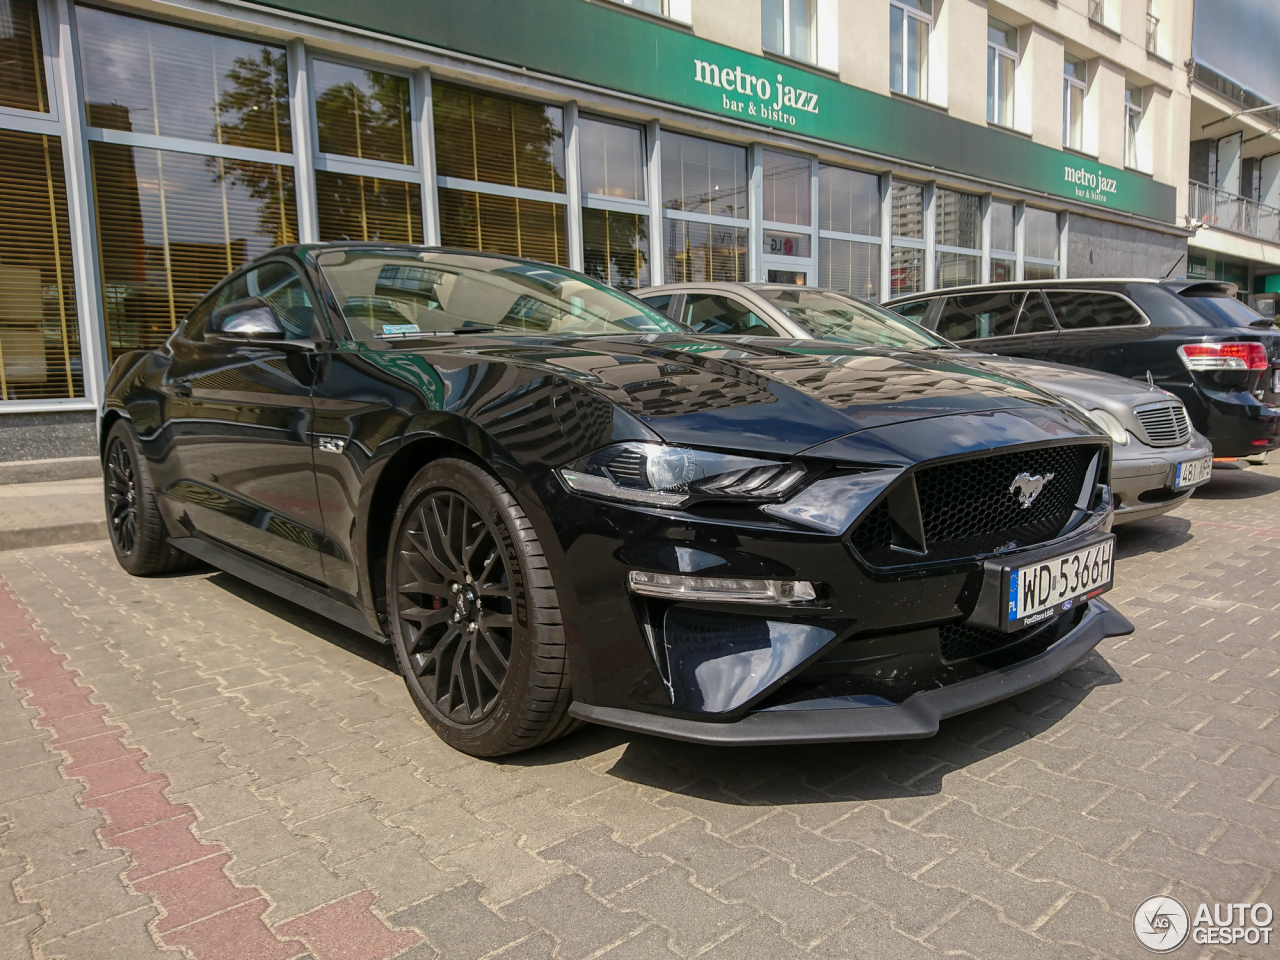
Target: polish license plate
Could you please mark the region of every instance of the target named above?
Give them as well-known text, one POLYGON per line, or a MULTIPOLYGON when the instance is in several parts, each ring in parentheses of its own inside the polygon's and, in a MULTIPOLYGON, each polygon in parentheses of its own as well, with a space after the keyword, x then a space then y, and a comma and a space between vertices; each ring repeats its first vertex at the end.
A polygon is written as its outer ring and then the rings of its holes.
POLYGON ((1202 483, 1210 479, 1213 461, 1211 456, 1196 460, 1177 463, 1174 482, 1174 488, 1179 490, 1202 483))
POLYGON ((1076 551, 1013 569, 1008 572, 1007 597, 1007 630, 1015 630, 1069 611, 1078 601, 1095 597, 1111 589, 1113 576, 1112 563, 1115 538, 1110 536, 1076 551))

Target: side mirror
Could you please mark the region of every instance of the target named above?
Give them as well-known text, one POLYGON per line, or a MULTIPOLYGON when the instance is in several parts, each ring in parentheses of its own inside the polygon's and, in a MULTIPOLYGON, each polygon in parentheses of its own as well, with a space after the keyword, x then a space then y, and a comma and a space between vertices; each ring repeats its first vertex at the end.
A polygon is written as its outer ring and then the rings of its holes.
POLYGON ((216 311, 211 318, 206 338, 216 342, 271 341, 283 340, 287 337, 283 326, 271 305, 258 296, 231 303, 216 311))

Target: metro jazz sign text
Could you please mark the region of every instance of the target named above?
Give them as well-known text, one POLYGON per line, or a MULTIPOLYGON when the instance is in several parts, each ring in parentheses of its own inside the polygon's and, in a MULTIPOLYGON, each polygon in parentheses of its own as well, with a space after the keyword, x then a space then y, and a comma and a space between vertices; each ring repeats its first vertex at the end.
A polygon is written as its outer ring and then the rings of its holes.
POLYGON ((1092 172, 1084 167, 1076 167, 1066 166, 1064 170, 1064 180, 1075 185, 1076 196, 1082 198, 1104 203, 1108 201, 1108 194, 1117 194, 1117 183, 1115 179, 1104 176, 1101 172, 1092 172))
POLYGON ((723 67, 694 59, 695 80, 722 90, 752 98, 745 101, 722 93, 723 106, 726 110, 794 126, 797 117, 784 111, 786 107, 814 114, 818 114, 818 95, 783 83, 783 74, 777 74, 775 83, 766 78, 744 73, 739 66, 723 67))

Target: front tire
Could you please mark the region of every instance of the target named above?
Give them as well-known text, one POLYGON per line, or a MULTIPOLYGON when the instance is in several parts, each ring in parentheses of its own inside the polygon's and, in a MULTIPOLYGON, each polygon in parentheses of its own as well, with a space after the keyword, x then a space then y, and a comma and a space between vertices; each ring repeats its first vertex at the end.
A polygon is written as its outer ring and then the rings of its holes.
POLYGON ((109 536, 118 562, 129 573, 136 576, 150 576, 174 572, 194 565, 196 559, 169 544, 164 521, 158 508, 145 457, 130 425, 119 419, 108 432, 103 457, 104 494, 109 536))
POLYGON ((564 633, 552 576, 534 529, 513 497, 494 477, 469 461, 447 458, 432 462, 417 474, 402 497, 394 519, 387 566, 387 594, 393 646, 402 675, 418 709, 441 738, 455 748, 475 756, 496 756, 527 749, 567 733, 581 725, 566 714, 570 699, 564 633))

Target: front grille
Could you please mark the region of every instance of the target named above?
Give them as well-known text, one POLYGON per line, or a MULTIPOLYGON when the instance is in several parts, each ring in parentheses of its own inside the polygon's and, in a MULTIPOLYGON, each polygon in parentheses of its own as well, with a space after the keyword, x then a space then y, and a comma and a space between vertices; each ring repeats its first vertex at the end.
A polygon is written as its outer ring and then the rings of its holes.
POLYGON ((923 555, 918 549, 915 556, 892 549, 897 532, 903 527, 892 515, 887 496, 852 530, 852 545, 872 566, 893 566, 917 560, 952 559, 989 552, 1006 547, 1032 545, 1057 537, 1071 517, 1092 459, 1103 449, 1092 444, 1074 444, 972 458, 926 467, 898 482, 915 483, 925 541, 923 555), (1051 475, 1027 508, 1023 506, 1017 490, 1010 487, 1022 473, 1034 478, 1051 475))
POLYGON ((961 622, 945 624, 939 628, 942 661, 950 662, 982 656, 1014 644, 1055 622, 1056 617, 1006 634, 993 629, 974 626, 961 622))
POLYGON ((1138 408, 1133 412, 1141 424, 1151 446, 1174 446, 1184 444, 1191 436, 1191 427, 1185 409, 1181 403, 1169 403, 1138 408))

